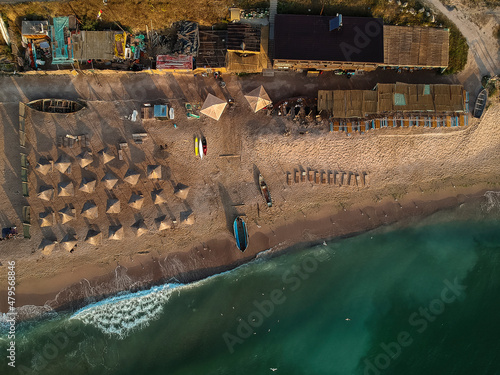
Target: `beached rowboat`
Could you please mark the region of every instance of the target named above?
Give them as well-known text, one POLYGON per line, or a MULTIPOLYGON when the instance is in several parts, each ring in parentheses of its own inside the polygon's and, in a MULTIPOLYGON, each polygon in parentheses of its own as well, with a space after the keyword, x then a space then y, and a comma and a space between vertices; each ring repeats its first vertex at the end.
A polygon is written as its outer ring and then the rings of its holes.
POLYGON ((246 226, 246 224, 241 217, 237 217, 234 221, 233 225, 234 235, 236 240, 236 244, 239 250, 243 251, 247 248, 248 244, 248 234, 246 226))
POLYGON ((259 184, 261 192, 265 199, 268 206, 269 207, 273 206, 272 205, 272 202, 268 187, 262 175, 260 173, 259 175, 259 184))
POLYGON ((482 89, 478 96, 475 104, 474 111, 473 113, 474 117, 479 118, 481 117, 485 108, 487 100, 487 96, 488 94, 486 89, 482 89))

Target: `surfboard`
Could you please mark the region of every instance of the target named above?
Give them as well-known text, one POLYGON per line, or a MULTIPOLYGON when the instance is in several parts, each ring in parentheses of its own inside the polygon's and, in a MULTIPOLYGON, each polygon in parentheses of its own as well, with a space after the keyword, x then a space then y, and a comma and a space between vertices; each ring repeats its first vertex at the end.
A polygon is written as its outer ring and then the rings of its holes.
POLYGON ((203 159, 203 147, 201 137, 199 140, 199 154, 201 159, 203 159))
POLYGON ((199 154, 199 145, 198 138, 196 137, 194 142, 195 150, 195 155, 198 156, 199 154))

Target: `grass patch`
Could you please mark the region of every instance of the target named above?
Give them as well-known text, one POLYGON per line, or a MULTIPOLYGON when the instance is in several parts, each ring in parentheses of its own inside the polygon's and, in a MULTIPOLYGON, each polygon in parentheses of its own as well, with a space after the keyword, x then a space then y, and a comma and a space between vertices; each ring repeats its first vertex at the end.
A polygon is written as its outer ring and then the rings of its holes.
POLYGON ((456 26, 452 24, 448 20, 449 24, 450 35, 449 52, 449 65, 445 73, 448 74, 454 74, 459 72, 463 70, 467 62, 468 52, 469 48, 465 38, 461 33, 456 26))

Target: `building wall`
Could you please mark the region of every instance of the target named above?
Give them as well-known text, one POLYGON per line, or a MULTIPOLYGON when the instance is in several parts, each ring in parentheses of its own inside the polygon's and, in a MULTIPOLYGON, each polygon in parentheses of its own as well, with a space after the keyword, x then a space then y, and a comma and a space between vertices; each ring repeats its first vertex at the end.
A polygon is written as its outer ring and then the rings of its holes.
POLYGON ((375 70, 379 65, 375 63, 361 63, 326 61, 312 61, 290 60, 283 60, 275 59, 273 65, 273 69, 290 70, 298 70, 313 69, 325 71, 338 70, 336 69, 349 70, 358 70, 371 71, 375 70))

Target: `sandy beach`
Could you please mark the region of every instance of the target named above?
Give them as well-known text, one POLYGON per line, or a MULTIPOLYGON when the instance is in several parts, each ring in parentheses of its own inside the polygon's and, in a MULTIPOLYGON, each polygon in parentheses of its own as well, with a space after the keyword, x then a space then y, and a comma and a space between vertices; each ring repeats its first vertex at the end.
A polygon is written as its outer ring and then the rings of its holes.
MULTIPOLYGON (((76 156, 81 152, 80 148, 64 150, 73 159, 72 171, 64 176, 55 170, 44 176, 30 169, 31 240, 0 241, 0 260, 4 267, 9 260, 16 260, 16 302, 18 307, 34 305, 20 310, 26 316, 56 308, 76 308, 87 301, 124 290, 134 290, 170 280, 186 283, 233 268, 253 259, 266 249, 276 254, 293 246, 356 233, 399 221, 404 222, 468 202, 479 205, 485 192, 500 189, 500 129, 498 125, 500 106, 492 105, 480 121, 471 119, 469 127, 448 129, 386 128, 348 136, 342 133, 330 133, 324 123, 302 125, 263 113, 252 113, 243 95, 261 83, 228 76, 227 87, 237 106, 227 109, 218 122, 207 118, 187 120, 183 111, 183 102, 200 103, 207 92, 225 97, 213 79, 162 76, 147 78, 152 92, 139 83, 132 94, 126 91, 128 83, 104 76, 89 88, 81 77, 71 78, 73 96, 86 100, 89 107, 72 115, 52 115, 29 110, 26 122, 28 146, 26 151, 32 168, 41 156, 56 160, 60 152, 55 144, 56 136, 64 132, 89 135, 94 161, 84 169, 78 167, 76 156), (302 169, 328 173, 340 172, 366 174, 366 184, 323 184, 310 181, 287 184, 287 175, 302 169), (147 100, 136 100, 140 95, 151 100, 165 96, 178 115, 175 122, 152 120, 133 122, 127 117, 147 100), (39 228, 38 214, 49 208, 56 212, 69 203, 76 207, 76 220, 62 225, 59 219, 49 228, 39 228), (74 253, 68 253, 59 246, 48 256, 37 250, 42 238, 61 239, 71 229, 79 240, 74 253), (75 197, 55 197, 49 202, 36 197, 40 186, 56 185, 65 179, 75 185, 75 197), (105 213, 109 193, 100 182, 108 170, 117 175, 120 181, 113 193, 121 202, 121 213, 112 215, 105 213), (251 244, 243 254, 236 247, 230 226, 236 215, 243 215, 248 225, 251 244), (114 148, 122 140, 130 144, 123 161, 117 158, 104 167, 96 154, 105 147, 114 148), (267 208, 255 182, 258 171, 265 177, 273 198, 273 207, 267 208), (205 135, 209 146, 207 157, 201 160, 193 153, 193 136, 205 135), (84 203, 92 199, 100 211, 98 218, 90 220, 79 216, 84 203), (83 242, 90 225, 100 229, 103 235, 102 244, 96 246, 83 242), (176 228, 159 232, 154 219, 164 215, 177 220, 176 228), (83 177, 97 179, 96 191, 90 194, 77 190, 83 177), (121 180, 129 167, 141 173, 137 186, 130 186, 121 180), (146 200, 140 211, 128 206, 127 201, 132 193, 141 193, 146 200), (124 240, 107 240, 109 225, 124 226, 124 240), (145 173, 148 165, 161 165, 162 180, 149 180, 145 173), (179 182, 190 187, 187 199, 181 200, 174 196, 174 188, 179 182), (143 220, 149 232, 136 238, 130 226, 138 220, 143 220), (163 188, 167 203, 153 205, 151 192, 163 188), (190 226, 179 223, 182 212, 193 212, 196 222, 190 226), (142 145, 132 144, 132 134, 144 131, 149 135, 142 145)), ((18 224, 22 205, 20 190, 16 102, 12 99, 1 104, 0 113, 4 113, 3 176, 3 225, 18 224)), ((272 100, 283 99, 295 93, 298 88, 268 84, 272 100)), ((6 311, 6 275, 4 271, 0 276, 0 311, 6 311)))

